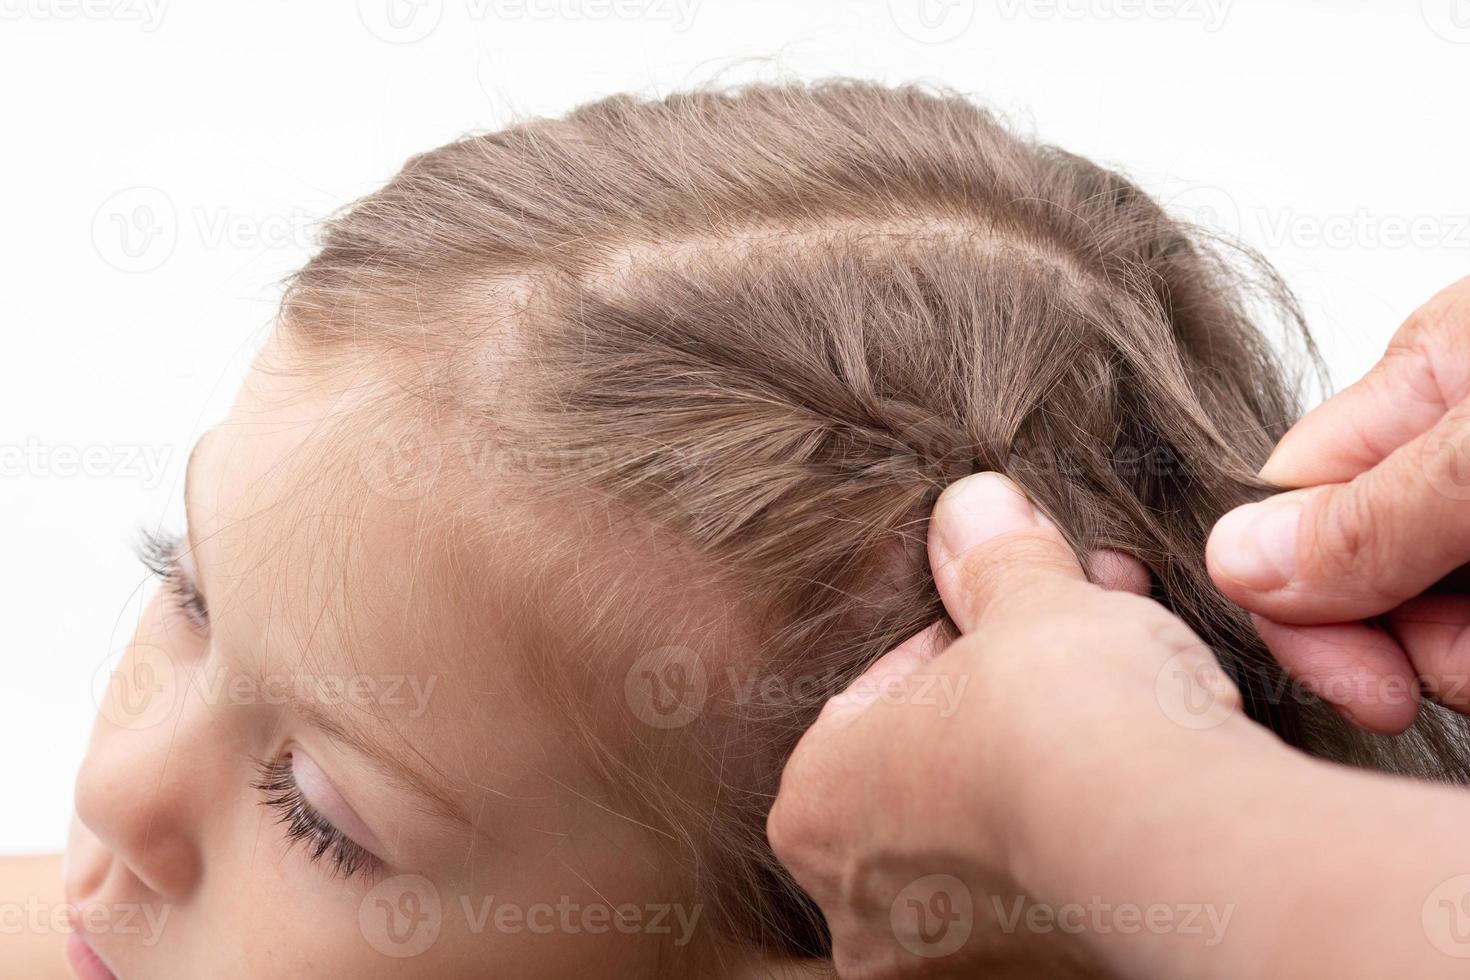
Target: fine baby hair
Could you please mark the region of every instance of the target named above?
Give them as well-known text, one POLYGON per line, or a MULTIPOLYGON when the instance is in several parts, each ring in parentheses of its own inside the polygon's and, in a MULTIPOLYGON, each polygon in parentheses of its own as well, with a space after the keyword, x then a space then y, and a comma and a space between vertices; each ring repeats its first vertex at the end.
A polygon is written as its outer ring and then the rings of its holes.
POLYGON ((1204 638, 1242 688, 1250 715, 1305 751, 1351 764, 1460 780, 1466 767, 1457 728, 1435 709, 1397 739, 1363 734, 1286 681, 1244 616, 1215 592, 1203 568, 1204 539, 1221 513, 1271 491, 1254 474, 1298 412, 1294 384, 1266 331, 1284 324, 1303 364, 1315 357, 1293 300, 1267 265, 1177 219, 1121 174, 1012 132, 986 111, 955 94, 837 81, 684 93, 657 100, 617 97, 431 150, 328 224, 320 251, 289 281, 280 330, 314 362, 371 367, 383 381, 366 426, 432 443, 440 463, 421 489, 461 523, 463 538, 514 568, 504 616, 516 625, 516 663, 627 815, 648 828, 676 877, 724 936, 771 951, 820 956, 828 947, 822 919, 769 853, 763 827, 784 760, 827 698, 885 651, 944 616, 925 558, 926 518, 940 490, 962 475, 985 469, 1007 473, 1052 517, 1077 552, 1112 547, 1139 558, 1153 575, 1153 593, 1204 638), (635 702, 641 678, 699 697, 678 723, 653 724, 635 702), (466 446, 486 447, 491 465, 471 466, 466 446))

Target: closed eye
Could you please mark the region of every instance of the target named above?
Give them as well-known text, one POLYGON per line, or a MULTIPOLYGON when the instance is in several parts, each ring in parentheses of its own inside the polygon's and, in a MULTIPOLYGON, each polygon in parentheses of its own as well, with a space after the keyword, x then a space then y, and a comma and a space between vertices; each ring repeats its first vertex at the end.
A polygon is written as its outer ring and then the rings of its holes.
POLYGON ((313 808, 300 791, 293 773, 290 753, 272 760, 256 760, 257 779, 250 785, 266 795, 261 804, 278 811, 277 821, 285 826, 288 842, 305 844, 307 857, 314 863, 328 862, 331 875, 347 878, 360 874, 370 878, 382 865, 378 858, 343 833, 313 808))

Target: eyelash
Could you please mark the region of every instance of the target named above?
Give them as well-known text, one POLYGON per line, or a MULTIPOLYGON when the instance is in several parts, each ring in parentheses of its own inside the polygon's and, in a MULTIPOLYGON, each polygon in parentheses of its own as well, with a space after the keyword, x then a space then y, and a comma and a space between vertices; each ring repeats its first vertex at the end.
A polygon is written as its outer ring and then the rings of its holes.
POLYGON ((287 838, 291 843, 302 842, 306 844, 308 858, 314 863, 330 861, 330 872, 345 879, 358 874, 370 878, 380 866, 379 859, 346 836, 311 807, 296 785, 290 763, 290 755, 274 760, 256 760, 257 780, 250 785, 267 796, 261 803, 278 811, 277 821, 285 825, 287 838))
MULTIPOLYGON (((288 756, 274 760, 256 760, 256 778, 251 787, 267 795, 261 804, 278 811, 277 821, 286 826, 286 836, 291 843, 306 842, 308 858, 316 864, 329 859, 331 872, 346 879, 358 874, 369 876, 380 866, 377 858, 345 835, 310 806, 296 785, 288 756)), ((146 569, 161 580, 172 604, 201 632, 209 626, 208 606, 197 585, 183 569, 180 558, 184 541, 181 535, 165 533, 143 527, 135 549, 137 556, 146 569)))
POLYGON ((200 631, 207 630, 209 623, 208 606, 196 583, 192 581, 181 565, 180 556, 184 541, 181 535, 164 533, 145 527, 140 530, 140 538, 135 547, 136 555, 147 570, 162 581, 172 604, 188 619, 191 625, 200 631))

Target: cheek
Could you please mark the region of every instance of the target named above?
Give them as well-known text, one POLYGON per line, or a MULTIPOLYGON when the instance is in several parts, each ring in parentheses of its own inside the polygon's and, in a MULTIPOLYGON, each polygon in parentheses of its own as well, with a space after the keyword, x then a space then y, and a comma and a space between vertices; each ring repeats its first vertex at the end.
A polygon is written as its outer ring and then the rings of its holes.
MULTIPOLYGON (((489 976, 646 977, 654 974, 659 955, 655 935, 619 933, 609 915, 595 910, 607 904, 583 884, 558 896, 552 880, 509 882, 509 892, 489 883, 444 885, 413 874, 387 875, 370 882, 311 881, 311 870, 276 864, 263 856, 221 874, 218 894, 202 896, 183 932, 192 948, 182 951, 191 975, 216 977, 305 978, 432 976, 441 980, 470 980, 489 976)), ((678 917, 667 915, 669 929, 680 929, 678 917)), ((650 903, 627 900, 644 914, 650 903)))

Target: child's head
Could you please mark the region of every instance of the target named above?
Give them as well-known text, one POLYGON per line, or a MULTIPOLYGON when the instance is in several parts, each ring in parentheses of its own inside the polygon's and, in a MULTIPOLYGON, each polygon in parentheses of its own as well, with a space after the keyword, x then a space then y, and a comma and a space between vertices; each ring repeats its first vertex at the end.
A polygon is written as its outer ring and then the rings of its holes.
POLYGON ((175 686, 138 716, 106 709, 77 789, 83 832, 68 874, 75 897, 168 906, 170 943, 149 953, 98 938, 121 968, 168 958, 202 975, 361 975, 409 970, 442 975, 742 974, 761 955, 822 955, 823 925, 765 848, 764 821, 785 757, 826 698, 882 652, 943 616, 923 555, 927 512, 946 483, 981 468, 1009 473, 1082 549, 1117 547, 1150 567, 1156 592, 1212 643, 1245 688, 1252 711, 1292 741, 1327 755, 1408 767, 1348 731, 1316 702, 1271 696, 1279 676, 1245 622, 1210 590, 1200 556, 1213 518, 1261 492, 1253 473, 1296 412, 1288 386, 1252 316, 1264 310, 1297 322, 1279 283, 1260 267, 1250 282, 1130 182, 1085 160, 1017 137, 960 98, 847 83, 606 102, 431 151, 330 224, 322 250, 291 282, 280 323, 227 420, 203 440, 190 473, 190 536, 172 582, 186 605, 150 604, 129 658, 175 686))

